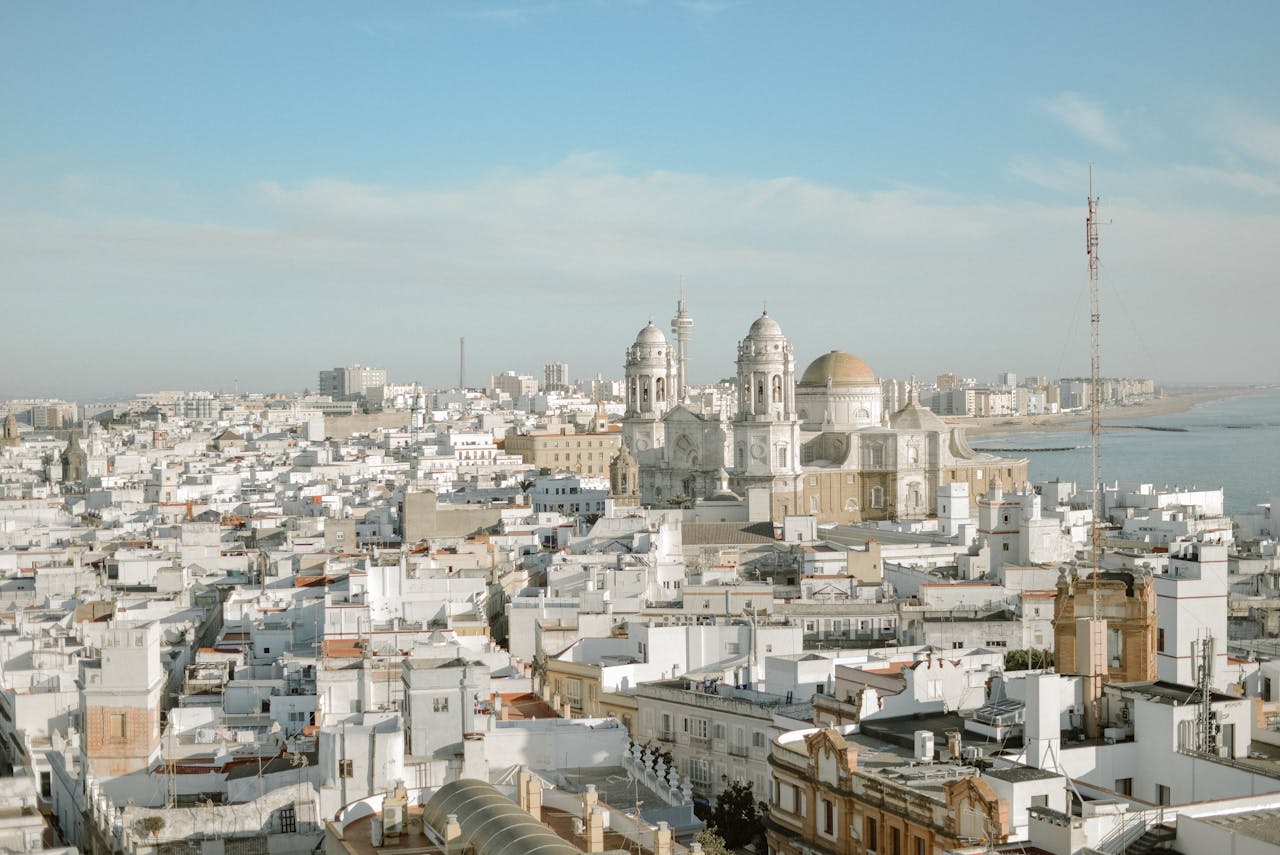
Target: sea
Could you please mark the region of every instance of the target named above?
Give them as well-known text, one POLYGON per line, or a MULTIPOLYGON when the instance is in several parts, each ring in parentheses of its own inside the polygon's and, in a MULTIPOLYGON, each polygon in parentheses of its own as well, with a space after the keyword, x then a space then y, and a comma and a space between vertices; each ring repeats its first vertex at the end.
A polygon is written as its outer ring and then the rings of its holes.
MULTIPOLYGON (((1280 497, 1280 391, 1269 391, 1202 403, 1182 413, 1127 420, 1112 410, 1105 413, 1101 449, 1102 481, 1208 488, 1223 487, 1227 514, 1255 511, 1257 505, 1280 497), (1122 429, 1109 426, 1108 422, 1150 428, 1176 428, 1181 430, 1122 429)), ((1014 449, 1068 449, 1001 452, 1007 456, 1028 458, 1030 479, 1034 482, 1058 479, 1088 485, 1091 475, 1090 437, 1087 425, 1051 432, 1028 432, 971 440, 970 444, 977 450, 1014 449)))

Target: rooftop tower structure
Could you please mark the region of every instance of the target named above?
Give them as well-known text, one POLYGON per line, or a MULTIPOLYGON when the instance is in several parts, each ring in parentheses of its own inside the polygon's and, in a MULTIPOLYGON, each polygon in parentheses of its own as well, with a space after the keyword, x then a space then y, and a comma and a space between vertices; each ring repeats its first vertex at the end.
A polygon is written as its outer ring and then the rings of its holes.
POLYGON ((687 311, 682 277, 677 313, 671 322, 671 330, 676 339, 677 349, 677 401, 684 401, 688 400, 688 349, 690 333, 693 327, 694 323, 687 311))

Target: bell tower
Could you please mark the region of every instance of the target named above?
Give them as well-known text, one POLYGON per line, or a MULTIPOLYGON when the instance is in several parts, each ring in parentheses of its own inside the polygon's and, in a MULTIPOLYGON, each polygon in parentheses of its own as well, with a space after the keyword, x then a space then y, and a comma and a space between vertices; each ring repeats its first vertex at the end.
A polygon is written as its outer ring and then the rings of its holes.
POLYGON ((778 487, 791 488, 794 477, 799 475, 799 425, 795 405, 795 358, 793 348, 777 323, 766 311, 752 325, 746 337, 739 343, 737 363, 738 408, 734 424, 734 460, 733 473, 740 488, 766 482, 776 491, 778 487), (783 482, 774 483, 779 476, 783 476, 783 482))
POLYGON ((675 355, 664 334, 650 321, 638 334, 634 343, 627 351, 624 369, 626 389, 626 409, 623 421, 623 441, 634 453, 638 454, 663 445, 664 436, 662 418, 671 406, 678 382, 675 355))

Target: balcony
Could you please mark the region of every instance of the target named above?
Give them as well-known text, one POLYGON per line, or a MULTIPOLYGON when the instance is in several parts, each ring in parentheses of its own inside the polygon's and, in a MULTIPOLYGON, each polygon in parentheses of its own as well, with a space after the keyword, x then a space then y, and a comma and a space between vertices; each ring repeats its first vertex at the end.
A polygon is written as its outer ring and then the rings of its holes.
POLYGON ((699 748, 710 751, 712 747, 712 737, 694 736, 690 736, 690 743, 691 747, 699 748))
POLYGON ((674 731, 668 730, 660 730, 657 735, 657 739, 662 742, 673 743, 676 741, 674 731))
POLYGON ((731 756, 741 757, 744 758, 748 756, 748 748, 744 745, 729 745, 727 748, 727 753, 731 756))

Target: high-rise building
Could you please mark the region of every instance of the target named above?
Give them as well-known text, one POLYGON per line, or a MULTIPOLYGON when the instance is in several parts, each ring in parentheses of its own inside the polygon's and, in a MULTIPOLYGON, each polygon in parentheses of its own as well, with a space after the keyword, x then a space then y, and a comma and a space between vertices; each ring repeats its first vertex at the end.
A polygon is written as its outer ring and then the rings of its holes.
POLYGON ((544 391, 567 391, 570 385, 569 378, 569 368, 567 362, 551 362, 544 365, 544 378, 543 387, 544 391))
POLYGON ((508 371, 501 374, 492 376, 490 385, 491 389, 500 394, 505 394, 514 399, 535 395, 538 391, 537 381, 530 375, 520 375, 513 371, 508 371))
POLYGON ((385 369, 374 369, 357 364, 346 367, 338 367, 320 372, 318 393, 323 396, 328 396, 336 400, 354 400, 364 397, 370 390, 387 384, 387 373, 385 369))

